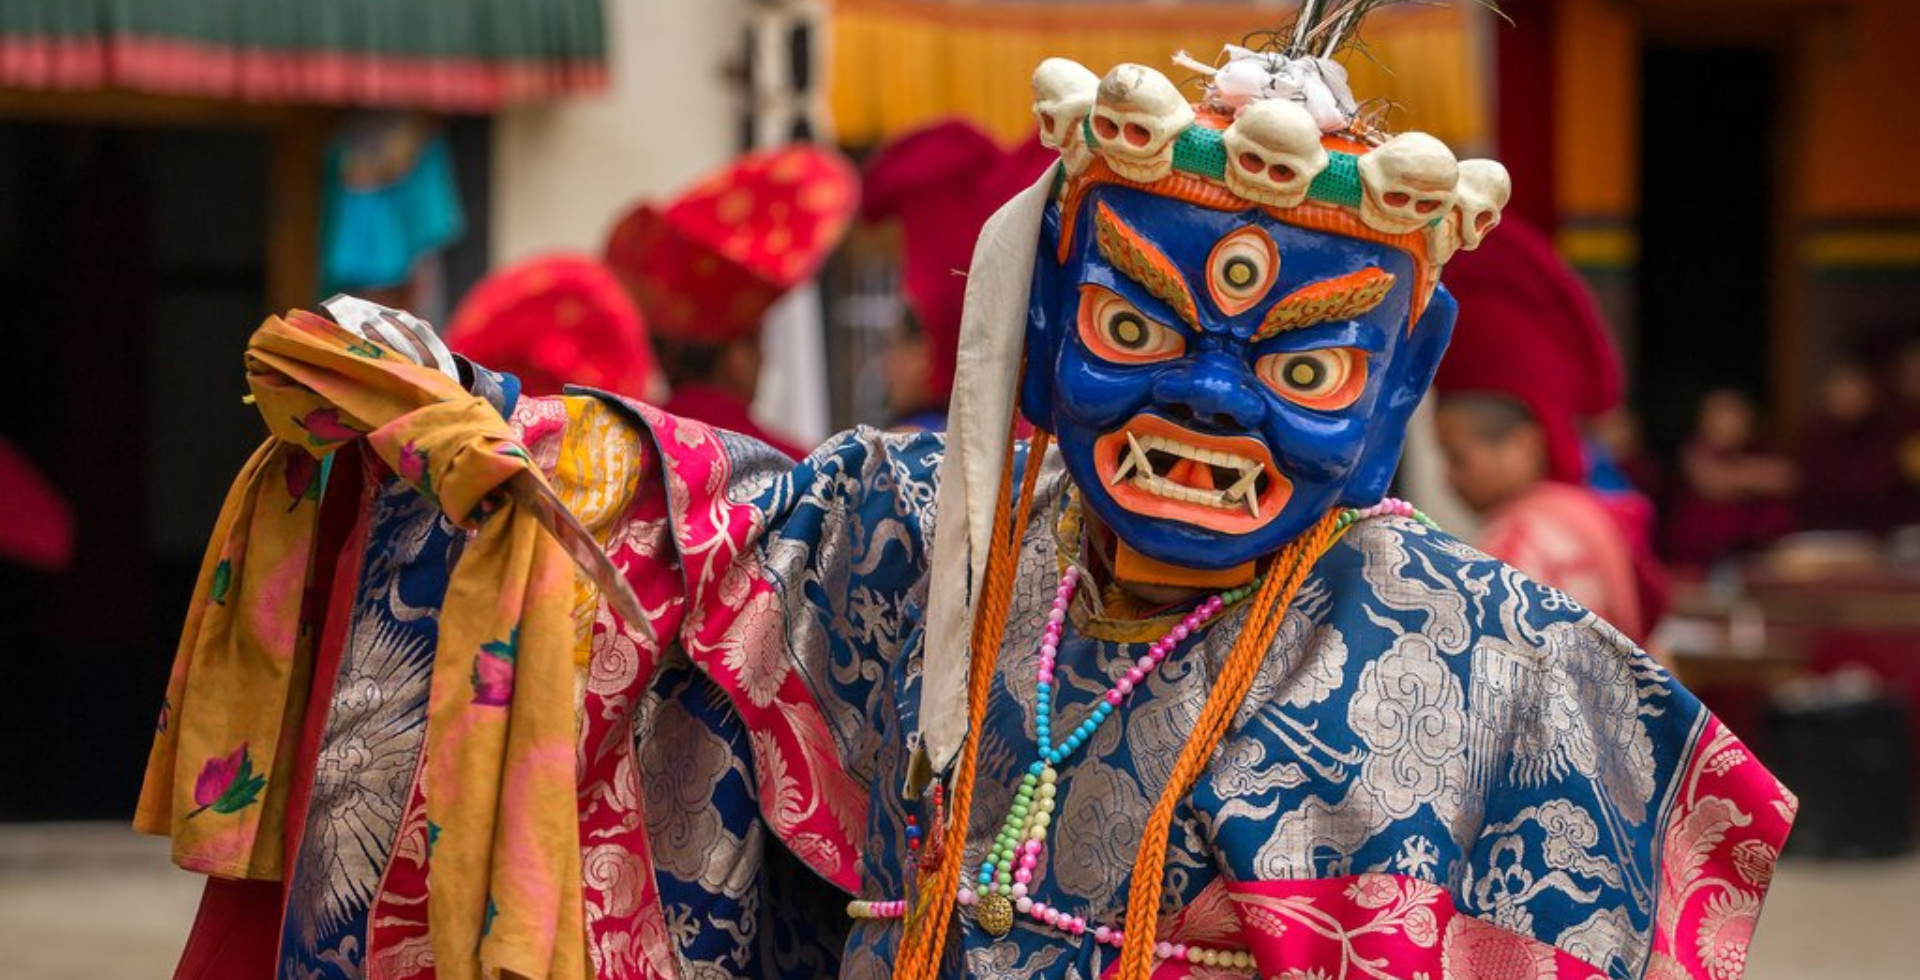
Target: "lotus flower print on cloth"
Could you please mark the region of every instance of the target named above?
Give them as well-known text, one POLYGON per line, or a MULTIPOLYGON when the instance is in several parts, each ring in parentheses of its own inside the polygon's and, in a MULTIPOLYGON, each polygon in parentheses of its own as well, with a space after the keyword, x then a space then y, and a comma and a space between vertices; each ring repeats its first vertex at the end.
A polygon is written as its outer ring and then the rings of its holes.
POLYGON ((305 431, 309 442, 317 446, 346 442, 365 434, 343 421, 339 410, 334 408, 323 408, 314 410, 295 420, 295 424, 305 431))
POLYGON ((513 690, 514 670, 519 631, 517 626, 505 641, 495 640, 482 645, 479 656, 475 660, 472 676, 473 694, 472 703, 483 706, 505 706, 509 701, 513 690))
POLYGON ((253 763, 246 744, 242 744, 227 756, 209 758, 198 776, 194 790, 194 798, 197 808, 188 814, 190 818, 208 810, 221 814, 235 813, 256 802, 266 782, 266 776, 253 773, 253 763))
POLYGON ((397 467, 400 477, 423 494, 431 497, 435 494, 432 485, 432 475, 429 469, 429 450, 419 446, 416 441, 409 440, 401 448, 397 467))

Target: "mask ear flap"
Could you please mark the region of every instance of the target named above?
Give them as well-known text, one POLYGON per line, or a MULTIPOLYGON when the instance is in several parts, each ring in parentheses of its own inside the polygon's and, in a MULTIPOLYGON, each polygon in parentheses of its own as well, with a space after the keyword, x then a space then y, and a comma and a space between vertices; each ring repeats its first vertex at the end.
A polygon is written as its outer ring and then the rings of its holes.
POLYGON ((1457 315, 1457 303, 1443 287, 1437 287, 1393 367, 1371 421, 1367 445, 1342 494, 1340 503, 1345 506, 1369 506, 1386 496, 1399 463, 1409 420, 1430 386, 1451 337, 1457 315))
POLYGON ((1058 205, 1050 205, 1044 215, 1031 285, 1025 333, 1025 353, 1019 390, 1021 414, 1034 427, 1050 432, 1055 431, 1052 418, 1054 369, 1060 345, 1066 340, 1060 318, 1065 315, 1058 307, 1057 299, 1062 293, 1062 282, 1068 266, 1055 260, 1060 224, 1058 205))

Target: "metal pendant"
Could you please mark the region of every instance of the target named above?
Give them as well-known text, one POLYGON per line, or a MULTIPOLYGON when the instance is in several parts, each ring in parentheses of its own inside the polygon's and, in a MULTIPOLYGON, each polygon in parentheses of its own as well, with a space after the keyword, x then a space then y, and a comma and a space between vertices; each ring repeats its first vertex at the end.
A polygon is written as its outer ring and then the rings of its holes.
POLYGON ((974 907, 974 918, 980 928, 995 938, 1004 937, 1012 928, 1014 911, 1012 903, 1006 896, 996 893, 990 893, 980 897, 974 907))

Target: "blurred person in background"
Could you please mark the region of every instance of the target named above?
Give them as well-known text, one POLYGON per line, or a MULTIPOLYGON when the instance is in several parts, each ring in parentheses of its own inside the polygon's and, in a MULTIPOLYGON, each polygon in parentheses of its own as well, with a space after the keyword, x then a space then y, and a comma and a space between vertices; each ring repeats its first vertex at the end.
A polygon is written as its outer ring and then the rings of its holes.
POLYGON ((1920 524, 1920 338, 1904 342, 1895 355, 1889 388, 1895 419, 1897 440, 1896 456, 1904 484, 1896 512, 1900 524, 1920 524))
POLYGON ((1900 522, 1902 497, 1911 490, 1900 469, 1898 424, 1871 371, 1860 361, 1847 359, 1830 366, 1817 388, 1814 412, 1805 428, 1799 454, 1801 481, 1797 502, 1799 526, 1806 530, 1854 530, 1882 534, 1900 522))
POLYGON ((470 291, 450 320, 445 339, 452 350, 515 377, 526 395, 558 395, 570 383, 651 401, 664 398, 667 390, 656 366, 645 321, 617 277, 600 262, 583 256, 555 255, 528 260, 491 274, 470 291))
POLYGON ((427 312, 444 310, 442 257, 466 232, 467 222, 458 187, 458 176, 443 123, 424 113, 364 112, 349 115, 329 141, 322 166, 322 217, 320 231, 320 287, 322 295, 347 292, 366 300, 427 312))
POLYGON ((1889 387, 1893 409, 1905 434, 1920 432, 1920 338, 1903 342, 1894 355, 1889 387))
POLYGON ((1461 305, 1454 340, 1434 382, 1439 399, 1435 422, 1450 482, 1465 503, 1486 520, 1475 546, 1566 592, 1631 637, 1643 640, 1664 603, 1665 577, 1650 549, 1651 510, 1644 497, 1629 491, 1603 495, 1588 487, 1578 423, 1608 411, 1620 400, 1620 365, 1591 295, 1538 231, 1510 219, 1480 250, 1456 257, 1448 266, 1445 283, 1461 305))
POLYGON ((792 289, 813 278, 846 232, 858 203, 857 173, 838 153, 805 144, 746 155, 663 206, 644 201, 619 220, 606 246, 607 262, 631 291, 655 337, 656 347, 671 393, 664 406, 668 411, 753 437, 797 460, 806 453, 794 440, 764 428, 750 413, 762 368, 761 323, 769 308, 792 289))
POLYGON ((884 357, 886 396, 887 428, 897 431, 943 431, 946 423, 946 402, 951 389, 953 359, 950 355, 944 362, 946 373, 940 374, 936 364, 938 341, 931 337, 911 307, 902 307, 899 319, 888 337, 884 357))
POLYGON ((1665 476, 1657 460, 1647 451, 1640 419, 1630 408, 1621 405, 1589 421, 1585 446, 1588 463, 1588 483, 1601 492, 1636 491, 1650 501, 1662 500, 1665 476))
POLYGON ((898 220, 902 240, 901 283, 906 313, 890 342, 886 367, 890 423, 896 429, 943 430, 955 371, 962 307, 974 244, 987 218, 1011 197, 1034 182, 1056 156, 1031 134, 1005 149, 972 123, 955 119, 917 129, 882 146, 864 165, 861 218, 869 222, 898 220))
POLYGON ((1667 517, 1664 539, 1668 559, 1677 563, 1703 567, 1733 556, 1760 549, 1795 528, 1791 497, 1799 481, 1793 463, 1771 450, 1761 437, 1758 416, 1751 399, 1734 388, 1719 388, 1708 391, 1699 401, 1694 432, 1679 453, 1679 481, 1667 517))

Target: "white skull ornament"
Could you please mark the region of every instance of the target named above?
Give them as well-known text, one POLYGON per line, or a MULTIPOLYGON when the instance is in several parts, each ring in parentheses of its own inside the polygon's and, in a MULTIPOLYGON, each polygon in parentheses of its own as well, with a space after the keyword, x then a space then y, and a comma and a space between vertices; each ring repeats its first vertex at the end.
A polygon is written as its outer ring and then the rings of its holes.
POLYGON ((1274 207, 1291 208, 1303 202, 1315 177, 1327 167, 1330 158, 1320 142, 1321 128, 1307 109, 1290 100, 1270 99, 1249 103, 1221 136, 1226 159, 1225 181, 1229 189, 1245 199, 1274 207))
POLYGON ((1042 144, 1059 152, 1067 172, 1076 175, 1083 171, 1091 160, 1091 150, 1085 143, 1083 125, 1093 105, 1100 80, 1087 68, 1069 59, 1049 57, 1037 67, 1032 78, 1033 108, 1042 144))
POLYGON ((1504 209, 1511 197, 1511 179, 1506 168, 1496 160, 1470 159, 1459 162, 1458 198, 1455 208, 1458 218, 1460 248, 1471 251, 1478 248, 1488 233, 1499 224, 1504 209))
POLYGON ((1119 64, 1099 82, 1091 120, 1102 156, 1119 177, 1140 183, 1151 183, 1171 173, 1174 139, 1195 121, 1193 110, 1170 80, 1158 71, 1138 64, 1119 64))
POLYGON ((1361 218, 1369 227, 1389 235, 1411 232, 1447 215, 1456 198, 1460 167, 1451 151, 1439 140, 1424 133, 1406 133, 1395 136, 1359 158, 1358 169, 1363 187, 1361 218))

